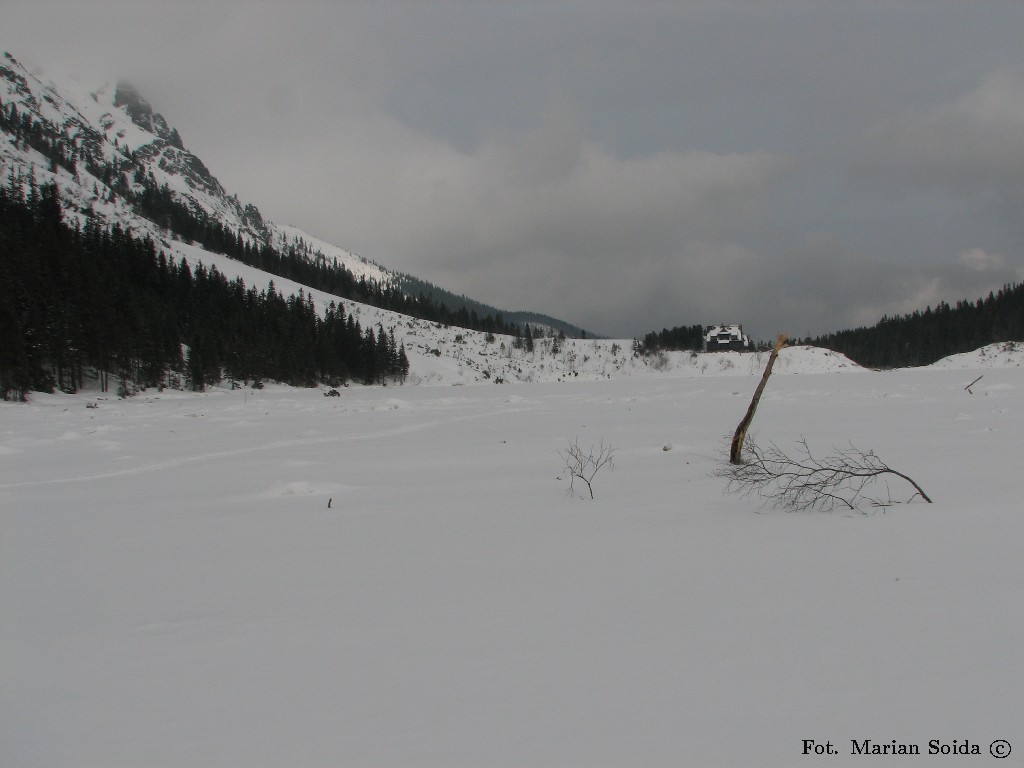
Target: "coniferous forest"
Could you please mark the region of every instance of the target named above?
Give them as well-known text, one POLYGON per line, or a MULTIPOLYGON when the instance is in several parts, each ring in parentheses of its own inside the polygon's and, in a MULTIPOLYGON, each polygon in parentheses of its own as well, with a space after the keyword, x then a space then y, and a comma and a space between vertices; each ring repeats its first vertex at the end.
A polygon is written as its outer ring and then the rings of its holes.
POLYGON ((684 350, 699 351, 704 349, 704 329, 702 325, 693 325, 691 326, 678 326, 671 329, 664 328, 659 332, 651 332, 645 335, 642 345, 643 350, 647 352, 655 352, 661 350, 684 350))
POLYGON ((950 355, 971 351, 993 343, 1024 340, 1024 284, 1013 284, 973 301, 958 301, 953 307, 943 301, 936 307, 896 317, 885 317, 876 325, 828 334, 805 342, 840 352, 861 365, 874 368, 910 367, 930 364, 950 355))
POLYGON ((103 389, 173 385, 183 385, 198 391, 226 377, 256 384, 265 379, 303 386, 340 384, 352 379, 369 383, 402 378, 409 372, 405 352, 383 328, 362 328, 340 303, 333 303, 321 318, 308 295, 284 297, 271 286, 260 292, 201 265, 192 270, 186 262, 170 259, 149 240, 131 237, 118 227, 103 230, 90 219, 84 228, 66 223, 55 185, 22 187, 12 182, 0 191, 0 398, 23 399, 29 391, 77 391, 89 371, 96 371, 103 389))
POLYGON ((270 273, 337 296, 426 320, 484 332, 514 335, 517 324, 505 322, 501 315, 482 315, 463 306, 451 308, 426 295, 410 296, 397 287, 380 285, 365 278, 357 278, 343 266, 329 263, 323 258, 294 247, 283 252, 267 245, 253 244, 221 223, 195 212, 179 200, 165 187, 158 186, 152 176, 138 173, 134 181, 142 187, 141 193, 133 193, 127 184, 122 184, 122 194, 135 204, 139 213, 187 241, 197 242, 207 250, 226 255, 243 263, 270 273))
MULTIPOLYGON (((837 332, 794 342, 831 349, 841 353, 862 366, 876 368, 914 367, 930 364, 950 355, 976 350, 990 344, 1011 341, 1024 341, 1024 284, 1011 284, 974 301, 961 300, 952 306, 944 302, 935 307, 896 317, 885 317, 875 325, 837 332)), ((656 352, 660 350, 703 350, 702 325, 676 327, 646 334, 640 347, 643 352, 656 352)))

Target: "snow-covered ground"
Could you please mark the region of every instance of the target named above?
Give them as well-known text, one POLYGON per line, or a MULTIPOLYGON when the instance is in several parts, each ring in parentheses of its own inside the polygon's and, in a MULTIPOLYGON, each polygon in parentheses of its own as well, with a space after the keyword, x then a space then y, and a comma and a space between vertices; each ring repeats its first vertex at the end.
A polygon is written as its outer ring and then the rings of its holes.
MULTIPOLYGON (((555 377, 527 385, 348 387, 338 397, 279 387, 193 394, 151 391, 126 400, 92 394, 35 396, 31 405, 0 404, 0 763, 14 767, 447 766, 859 766, 850 740, 919 745, 920 758, 875 758, 874 765, 971 765, 990 761, 990 743, 1002 738, 1024 754, 1024 523, 1020 487, 1024 369, 1013 365, 838 374, 790 349, 765 391, 753 428, 760 439, 788 447, 802 436, 821 449, 853 442, 916 479, 935 500, 848 512, 790 513, 723 493, 723 480, 713 473, 760 377, 752 358, 671 358, 660 373, 630 361, 613 377, 555 377), (616 447, 615 468, 595 476, 595 500, 569 497, 559 452, 572 440, 616 447), (982 757, 928 756, 929 740, 978 746, 982 757), (810 738, 839 752, 830 758, 802 754, 810 738)), ((461 383, 453 360, 434 381, 461 383)), ((910 494, 894 481, 895 501, 910 494)))

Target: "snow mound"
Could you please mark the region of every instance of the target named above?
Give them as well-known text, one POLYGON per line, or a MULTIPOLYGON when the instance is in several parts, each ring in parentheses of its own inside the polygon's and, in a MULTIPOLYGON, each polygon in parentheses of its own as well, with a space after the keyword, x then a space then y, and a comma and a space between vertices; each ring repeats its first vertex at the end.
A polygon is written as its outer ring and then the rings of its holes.
POLYGON ((1003 342, 983 347, 974 351, 949 356, 938 361, 928 367, 947 369, 967 369, 1020 367, 1024 366, 1024 342, 1003 342))

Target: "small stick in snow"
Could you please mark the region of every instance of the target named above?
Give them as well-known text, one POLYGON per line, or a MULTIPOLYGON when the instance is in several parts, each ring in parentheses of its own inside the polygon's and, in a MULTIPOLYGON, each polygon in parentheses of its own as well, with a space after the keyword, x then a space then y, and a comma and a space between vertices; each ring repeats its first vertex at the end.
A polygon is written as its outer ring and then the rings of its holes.
POLYGON ((984 377, 981 375, 974 380, 963 388, 971 394, 973 394, 973 392, 970 388, 984 377))

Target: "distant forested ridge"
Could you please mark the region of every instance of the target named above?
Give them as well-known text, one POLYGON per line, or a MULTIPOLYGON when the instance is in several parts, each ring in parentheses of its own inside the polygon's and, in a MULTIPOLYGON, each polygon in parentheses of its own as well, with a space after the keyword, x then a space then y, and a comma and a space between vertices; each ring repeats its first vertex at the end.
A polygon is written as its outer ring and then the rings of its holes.
POLYGON ((102 228, 91 217, 83 227, 66 223, 56 186, 20 183, 12 178, 0 191, 0 398, 23 399, 29 391, 77 391, 90 371, 98 376, 104 390, 113 381, 120 389, 181 383, 198 391, 223 378, 257 383, 265 379, 297 385, 339 384, 351 379, 374 383, 408 374, 406 351, 383 329, 362 328, 340 303, 331 303, 324 317, 319 317, 309 295, 283 296, 271 285, 264 291, 246 287, 240 279, 229 280, 215 269, 168 258, 149 238, 133 238, 120 227, 102 228))
MULTIPOLYGON (((895 317, 884 317, 876 325, 831 333, 793 342, 827 348, 842 353, 858 364, 874 368, 910 367, 928 365, 950 355, 975 350, 990 344, 1009 341, 1024 341, 1024 284, 1009 284, 974 301, 964 300, 952 305, 942 302, 935 307, 895 317)), ((704 346, 703 326, 698 325, 677 327, 649 333, 635 346, 638 350, 649 353, 664 350, 702 350, 704 346)))
POLYGON ((458 295, 419 278, 406 274, 398 273, 396 277, 396 284, 408 295, 425 297, 432 302, 447 308, 453 312, 461 310, 471 313, 475 312, 478 317, 485 318, 489 316, 504 317, 506 323, 522 328, 527 325, 542 326, 570 338, 595 338, 593 334, 578 326, 545 314, 528 311, 503 311, 484 303, 476 301, 464 295, 458 295))
POLYGON ((1010 284, 975 301, 958 301, 953 307, 943 301, 938 306, 896 317, 884 317, 877 325, 832 333, 813 339, 807 339, 807 343, 841 352, 860 365, 876 368, 907 367, 928 365, 949 355, 971 351, 993 343, 1024 340, 1024 284, 1010 284))

